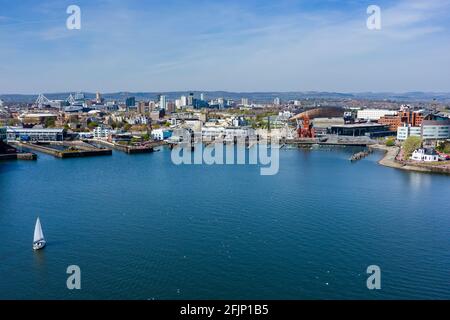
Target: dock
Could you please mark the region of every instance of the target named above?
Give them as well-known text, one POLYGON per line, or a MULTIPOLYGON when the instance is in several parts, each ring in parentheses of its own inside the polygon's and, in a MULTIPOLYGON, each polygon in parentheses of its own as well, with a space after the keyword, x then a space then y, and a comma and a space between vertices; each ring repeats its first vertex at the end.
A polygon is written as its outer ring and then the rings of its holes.
POLYGON ((0 161, 5 160, 35 160, 37 159, 37 155, 33 153, 27 152, 22 152, 17 150, 17 149, 10 145, 0 141, 0 161))
POLYGON ((92 139, 87 142, 104 146, 129 154, 133 154, 150 153, 154 151, 154 148, 167 144, 163 141, 153 141, 144 143, 141 145, 124 145, 116 143, 103 140, 96 139, 92 139))
POLYGON ((5 160, 37 160, 37 155, 33 153, 28 153, 16 152, 18 153, 4 154, 0 154, 0 161, 5 160))
POLYGON ((99 148, 79 142, 38 142, 34 143, 26 142, 15 142, 13 143, 19 147, 29 149, 51 155, 60 158, 88 157, 97 156, 112 155, 112 149, 99 148))
POLYGON ((288 145, 305 146, 319 145, 326 146, 343 146, 366 147, 375 143, 369 139, 353 139, 349 137, 333 137, 331 138, 314 138, 292 139, 287 139, 283 142, 288 145))

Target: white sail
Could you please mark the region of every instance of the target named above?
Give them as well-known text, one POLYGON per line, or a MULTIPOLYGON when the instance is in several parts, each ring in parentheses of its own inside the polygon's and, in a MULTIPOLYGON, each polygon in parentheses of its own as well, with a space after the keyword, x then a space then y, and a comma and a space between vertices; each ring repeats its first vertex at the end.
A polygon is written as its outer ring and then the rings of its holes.
POLYGON ((37 219, 34 232, 34 238, 33 242, 35 242, 39 241, 44 240, 44 237, 41 225, 40 220, 38 217, 37 219))

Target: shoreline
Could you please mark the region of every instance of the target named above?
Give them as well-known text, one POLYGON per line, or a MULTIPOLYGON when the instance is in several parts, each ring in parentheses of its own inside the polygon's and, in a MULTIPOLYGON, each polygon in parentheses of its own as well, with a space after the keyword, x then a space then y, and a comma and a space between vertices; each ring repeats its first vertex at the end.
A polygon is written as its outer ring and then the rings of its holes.
POLYGON ((384 153, 383 157, 378 161, 378 164, 387 167, 409 171, 427 173, 436 173, 450 175, 450 169, 442 167, 429 167, 418 165, 404 164, 399 162, 395 159, 401 149, 397 146, 393 147, 389 147, 382 145, 376 144, 378 145, 371 145, 370 148, 377 150, 383 151, 384 153))

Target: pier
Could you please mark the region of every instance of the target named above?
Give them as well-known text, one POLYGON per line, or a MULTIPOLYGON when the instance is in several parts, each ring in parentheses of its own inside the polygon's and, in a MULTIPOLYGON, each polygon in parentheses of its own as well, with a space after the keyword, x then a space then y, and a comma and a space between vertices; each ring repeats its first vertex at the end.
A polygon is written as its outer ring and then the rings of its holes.
POLYGON ((18 147, 25 148, 37 151, 54 156, 60 158, 88 157, 97 156, 112 155, 112 150, 103 148, 97 148, 91 145, 85 144, 81 142, 41 142, 37 143, 21 142, 14 142, 18 147))
POLYGON ((111 148, 128 154, 132 154, 149 153, 154 151, 154 148, 167 144, 163 141, 153 141, 144 143, 140 145, 124 145, 112 142, 105 141, 105 140, 94 139, 92 140, 88 140, 90 143, 97 144, 111 148))
POLYGON ((3 160, 35 160, 37 159, 37 155, 33 153, 27 152, 23 152, 19 151, 15 148, 10 145, 0 141, 0 161, 3 160))
POLYGON ((349 146, 362 147, 366 147, 369 145, 373 144, 372 142, 363 140, 322 140, 315 138, 310 138, 306 139, 289 139, 285 140, 285 144, 301 146, 323 145, 324 146, 349 146))

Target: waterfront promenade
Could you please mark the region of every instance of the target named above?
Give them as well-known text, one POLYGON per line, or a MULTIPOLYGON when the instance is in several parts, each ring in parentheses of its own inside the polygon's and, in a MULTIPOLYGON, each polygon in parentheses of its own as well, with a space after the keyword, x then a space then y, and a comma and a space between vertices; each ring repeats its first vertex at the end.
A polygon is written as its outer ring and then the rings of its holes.
POLYGON ((372 145, 371 148, 385 152, 385 153, 382 159, 378 161, 379 164, 384 166, 403 170, 420 172, 429 173, 433 173, 450 174, 450 162, 441 163, 438 165, 434 164, 420 163, 413 163, 410 161, 400 161, 396 160, 397 157, 400 151, 400 147, 395 146, 393 147, 388 147, 384 145, 376 144, 378 145, 372 145))

